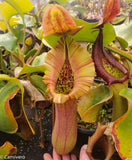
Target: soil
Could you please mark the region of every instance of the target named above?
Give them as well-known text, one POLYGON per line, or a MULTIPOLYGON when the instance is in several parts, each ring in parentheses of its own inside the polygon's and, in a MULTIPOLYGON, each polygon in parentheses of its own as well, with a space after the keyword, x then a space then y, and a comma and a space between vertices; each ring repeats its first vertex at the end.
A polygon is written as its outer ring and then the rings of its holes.
POLYGON ((11 143, 15 146, 17 147, 17 154, 8 159, 9 160, 19 159, 22 160, 22 159, 27 160, 43 160, 43 155, 45 152, 52 153, 51 137, 52 127, 52 117, 51 108, 47 108, 45 109, 42 121, 43 132, 45 140, 45 144, 46 146, 45 148, 41 148, 40 145, 40 135, 39 122, 34 121, 35 109, 36 108, 34 108, 30 109, 30 112, 28 112, 28 117, 29 115, 29 114, 33 116, 29 118, 33 119, 32 120, 32 122, 35 127, 36 135, 30 140, 28 140, 26 141, 17 135, 15 134, 8 134, 1 132, 0 133, 0 146, 4 144, 5 141, 9 141, 11 143))

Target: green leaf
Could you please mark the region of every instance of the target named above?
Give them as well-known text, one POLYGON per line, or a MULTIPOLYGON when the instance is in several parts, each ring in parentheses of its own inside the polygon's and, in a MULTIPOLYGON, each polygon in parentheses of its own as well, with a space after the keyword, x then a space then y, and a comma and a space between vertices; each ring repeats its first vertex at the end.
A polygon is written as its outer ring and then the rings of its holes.
POLYGON ((0 49, 0 68, 5 74, 7 70, 6 71, 6 66, 4 62, 3 55, 1 51, 0 49))
POLYGON ((17 131, 18 127, 17 123, 15 119, 9 104, 9 100, 13 98, 16 94, 18 92, 19 88, 17 84, 13 82, 10 82, 6 84, 0 91, 0 131, 2 131, 8 133, 15 133, 17 131))
POLYGON ((57 43, 60 38, 60 36, 52 35, 51 35, 44 37, 43 34, 44 34, 43 31, 42 26, 38 28, 34 28, 32 29, 36 37, 40 40, 42 40, 43 44, 50 48, 54 47, 57 43))
POLYGON ((34 48, 30 50, 29 51, 25 56, 25 60, 26 62, 28 58, 33 57, 33 56, 37 51, 38 50, 34 48))
POLYGON ((57 43, 59 41, 60 37, 55 35, 50 35, 42 38, 42 42, 48 47, 50 48, 54 47, 57 43))
POLYGON ((22 85, 19 80, 13 77, 9 77, 8 75, 4 74, 0 74, 0 80, 13 81, 18 85, 22 92, 23 93, 24 93, 24 89, 22 85))
POLYGON ((123 38, 128 42, 129 46, 132 46, 132 37, 131 39, 132 35, 132 31, 131 33, 132 26, 132 22, 131 20, 128 24, 124 23, 122 25, 114 26, 115 30, 117 34, 117 36, 119 36, 123 38))
MULTIPOLYGON (((77 26, 81 26, 84 25, 84 28, 82 29, 75 35, 72 37, 77 41, 82 41, 91 42, 95 42, 96 39, 99 32, 99 31, 97 28, 96 30, 92 28, 94 27, 99 23, 89 23, 79 19, 74 19, 76 23, 77 26)), ((113 27, 110 23, 108 23, 104 25, 103 32, 103 42, 105 45, 108 44, 114 40, 116 36, 115 31, 113 27)))
POLYGON ((114 28, 112 24, 108 23, 107 22, 104 26, 103 31, 103 44, 106 45, 110 43, 114 40, 115 40, 116 36, 116 33, 114 28))
POLYGON ((95 31, 94 29, 91 29, 99 23, 89 23, 83 20, 79 19, 74 19, 77 26, 81 26, 84 25, 84 28, 82 29, 75 35, 72 37, 77 41, 81 41, 94 42, 95 41, 98 34, 98 30, 95 31))
POLYGON ((22 16, 26 13, 28 13, 33 7, 33 5, 30 0, 23 0, 25 1, 21 0, 17 1, 19 0, 4 0, 7 2, 0 3, 0 11, 3 19, 8 22, 9 18, 14 15, 19 14, 22 16))
MULTIPOLYGON (((53 1, 58 3, 61 5, 65 5, 68 1, 69 0, 55 0, 53 1)), ((50 0, 48 1, 50 2, 54 0, 50 0)))
MULTIPOLYGON (((24 19, 25 25, 28 29, 28 27, 33 27, 35 25, 36 21, 36 17, 28 14, 24 14, 24 19)), ((19 24, 23 25, 23 22, 22 18, 21 17, 17 15, 17 19, 15 18, 16 16, 10 18, 10 24, 9 22, 10 26, 14 26, 14 24, 13 23, 16 22, 16 24, 17 24, 21 25, 19 24), (15 20, 15 19, 16 19, 17 20, 15 20), (14 20, 14 21, 13 21, 13 20, 14 20), (12 22, 12 23, 11 23, 11 22, 12 22)), ((23 27, 24 27, 25 26, 23 26, 23 27)))
POLYGON ((97 120, 99 112, 102 108, 103 103, 109 100, 112 96, 112 94, 109 88, 110 87, 108 87, 104 85, 100 85, 102 86, 98 86, 89 90, 89 92, 81 97, 78 104, 78 112, 80 115, 82 120, 86 122, 95 122, 97 120))
POLYGON ((118 36, 116 38, 120 44, 123 50, 124 49, 128 47, 128 42, 124 39, 118 36))
POLYGON ((44 32, 43 31, 42 26, 38 28, 32 28, 32 30, 36 37, 40 40, 42 40, 44 32))
POLYGON ((21 23, 18 22, 20 21, 20 17, 18 17, 14 16, 16 17, 11 17, 9 21, 10 26, 14 26, 21 23))
MULTIPOLYGON (((27 28, 29 27, 33 27, 35 25, 36 21, 36 17, 31 15, 25 14, 24 17, 25 24, 27 28)), ((22 22, 21 21, 21 23, 22 23, 22 22)))
POLYGON ((3 20, 0 20, 0 29, 4 32, 6 32, 7 28, 7 27, 3 20))
POLYGON ((4 80, 8 81, 15 82, 15 84, 20 88, 18 89, 22 89, 21 90, 22 99, 21 97, 22 101, 22 108, 24 116, 28 126, 29 127, 31 132, 32 132, 32 133, 34 136, 35 132, 30 123, 26 115, 24 108, 24 102, 23 104, 24 100, 24 88, 20 81, 17 79, 13 77, 9 77, 8 75, 4 74, 0 74, 0 80, 4 80))
POLYGON ((24 36, 24 31, 23 33, 24 26, 22 24, 18 24, 20 25, 14 26, 16 27, 12 29, 13 31, 14 36, 16 36, 18 40, 18 41, 23 42, 24 36))
POLYGON ((4 88, 5 82, 1 80, 0 80, 0 90, 3 86, 4 88))
POLYGON ((6 27, 7 27, 10 32, 12 32, 10 26, 10 21, 9 21, 11 17, 17 14, 20 14, 22 18, 22 20, 24 25, 24 14, 29 12, 33 7, 33 5, 30 0, 24 0, 26 1, 21 0, 17 1, 19 0, 5 0, 5 2, 0 3, 0 18, 2 27, 0 28, 3 28, 5 31, 6 27))
POLYGON ((45 58, 47 54, 47 52, 45 52, 35 58, 32 63, 32 67, 33 66, 43 65, 45 61, 45 58))
POLYGON ((31 66, 27 64, 25 64, 23 68, 19 68, 19 73, 17 69, 17 71, 15 71, 15 76, 18 77, 21 75, 29 73, 39 72, 43 72, 44 73, 46 69, 45 65, 31 66))
POLYGON ((119 92, 124 88, 128 87, 128 81, 123 82, 125 83, 116 83, 111 85, 110 88, 110 89, 113 94, 112 100, 113 104, 112 109, 113 107, 112 114, 112 121, 115 121, 116 120, 126 112, 127 108, 127 103, 121 96, 120 98, 119 92))
POLYGON ((8 33, 2 34, 0 36, 0 47, 4 47, 5 49, 9 51, 13 51, 16 50, 17 46, 17 38, 14 36, 9 32, 8 33))
MULTIPOLYGON (((81 26, 84 25, 84 28, 79 31, 76 35, 72 36, 74 40, 81 42, 79 41, 91 42, 95 42, 96 39, 99 32, 99 31, 97 28, 96 30, 92 28, 94 27, 98 24, 96 23, 89 23, 80 19, 74 19, 77 26, 81 26)), ((37 38, 41 39, 43 43, 47 46, 51 48, 52 47, 54 47, 57 43, 57 42, 60 38, 60 37, 55 35, 51 35, 44 37, 43 38, 43 34, 42 27, 35 30, 34 28, 34 32, 37 37, 37 38)), ((104 25, 103 32, 103 43, 106 45, 112 42, 116 37, 115 31, 113 27, 110 23, 108 23, 104 25)))
POLYGON ((115 141, 116 148, 119 154, 122 159, 131 158, 132 158, 132 89, 128 88, 123 88, 125 89, 121 90, 120 95, 121 96, 127 99, 128 103, 128 109, 126 113, 121 117, 117 120, 115 121, 112 129, 112 133, 114 137, 115 141))
POLYGON ((126 3, 131 3, 132 1, 132 0, 125 0, 126 3))
POLYGON ((115 25, 123 23, 126 19, 127 18, 126 15, 121 15, 119 16, 114 18, 111 22, 114 26, 115 25))
POLYGON ((16 153, 17 152, 17 148, 13 146, 10 142, 6 141, 0 148, 0 160, 3 160, 7 158, 7 156, 10 156, 16 153))
POLYGON ((2 20, 6 20, 4 21, 8 22, 10 17, 17 14, 17 11, 11 6, 6 2, 2 2, 1 4, 0 2, 0 14, 1 12, 0 16, 1 14, 0 19, 2 20))
POLYGON ((41 92, 44 96, 45 97, 49 95, 46 91, 47 90, 47 86, 43 81, 43 77, 37 75, 33 75, 31 76, 30 77, 30 82, 41 92))
MULTIPOLYGON (((16 25, 19 24, 18 20, 19 22, 19 18, 11 17, 9 21, 9 24, 11 27, 16 25)), ((3 21, 5 20, 0 20, 0 27, 4 32, 8 29, 5 22, 3 21)))

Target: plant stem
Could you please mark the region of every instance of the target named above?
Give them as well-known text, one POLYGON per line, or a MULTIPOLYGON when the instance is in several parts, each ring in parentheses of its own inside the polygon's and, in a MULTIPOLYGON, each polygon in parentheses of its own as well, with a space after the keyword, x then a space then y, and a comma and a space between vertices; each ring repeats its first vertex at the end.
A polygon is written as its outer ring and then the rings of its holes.
POLYGON ((31 64, 31 63, 35 58, 38 54, 39 55, 40 52, 43 46, 43 45, 42 41, 38 50, 33 56, 33 57, 28 58, 26 62, 27 64, 31 64))
POLYGON ((45 148, 45 143, 44 142, 45 140, 44 139, 42 127, 42 119, 45 107, 44 109, 44 106, 41 110, 40 115, 40 122, 39 120, 40 126, 40 133, 41 139, 40 146, 43 148, 45 148))
POLYGON ((8 73, 13 76, 14 76, 14 74, 11 70, 7 69, 7 73, 8 73))
POLYGON ((12 56, 16 58, 19 64, 23 65, 23 62, 21 60, 15 53, 11 52, 10 52, 12 56))
POLYGON ((40 0, 37 0, 37 11, 41 10, 40 9, 40 0))
POLYGON ((132 62, 132 54, 130 54, 130 53, 117 48, 109 46, 103 46, 109 50, 113 51, 113 52, 118 54, 126 58, 132 62))
MULTIPOLYGON (((24 65, 24 54, 23 54, 21 49, 19 43, 17 43, 19 54, 20 60, 21 58, 22 65, 24 65)), ((24 44, 23 43, 23 45, 24 45, 24 44)))

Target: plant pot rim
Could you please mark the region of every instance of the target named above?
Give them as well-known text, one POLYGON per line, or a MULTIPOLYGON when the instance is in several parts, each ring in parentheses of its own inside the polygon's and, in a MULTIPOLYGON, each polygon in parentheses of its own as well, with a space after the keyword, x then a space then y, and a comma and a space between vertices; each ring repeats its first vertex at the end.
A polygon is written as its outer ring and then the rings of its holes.
POLYGON ((85 134, 90 136, 91 135, 96 131, 94 129, 90 129, 78 127, 78 133, 80 133, 85 134))

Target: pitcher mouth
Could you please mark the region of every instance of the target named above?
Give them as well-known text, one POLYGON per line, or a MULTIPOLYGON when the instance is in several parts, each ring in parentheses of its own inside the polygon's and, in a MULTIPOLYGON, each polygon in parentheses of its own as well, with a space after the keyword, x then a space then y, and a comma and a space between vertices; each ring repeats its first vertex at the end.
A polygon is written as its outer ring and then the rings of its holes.
POLYGON ((68 100, 73 98, 77 99, 83 94, 87 92, 91 86, 94 80, 95 70, 93 61, 90 55, 85 48, 82 47, 70 37, 62 37, 58 42, 56 46, 49 51, 45 60, 46 70, 44 78, 44 82, 47 84, 47 88, 48 90, 51 94, 55 103, 64 103, 68 100))

